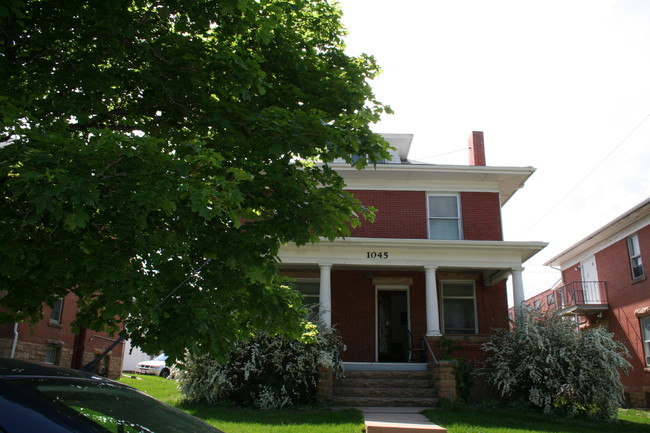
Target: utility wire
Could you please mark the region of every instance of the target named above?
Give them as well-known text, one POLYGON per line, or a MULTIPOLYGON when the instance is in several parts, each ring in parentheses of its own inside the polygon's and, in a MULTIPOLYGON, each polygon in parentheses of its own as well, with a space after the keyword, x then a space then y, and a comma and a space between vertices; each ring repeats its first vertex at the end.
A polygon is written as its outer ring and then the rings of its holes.
POLYGON ((643 120, 632 129, 630 133, 629 133, 597 164, 573 187, 543 215, 539 219, 519 236, 523 236, 536 226, 543 220, 565 200, 570 195, 590 176, 624 143, 650 118, 650 112, 643 120))
POLYGON ((460 149, 444 153, 436 155, 423 157, 418 157, 417 160, 421 160, 433 158, 441 156, 449 155, 450 154, 457 153, 463 151, 465 151, 469 148, 467 147, 460 149))

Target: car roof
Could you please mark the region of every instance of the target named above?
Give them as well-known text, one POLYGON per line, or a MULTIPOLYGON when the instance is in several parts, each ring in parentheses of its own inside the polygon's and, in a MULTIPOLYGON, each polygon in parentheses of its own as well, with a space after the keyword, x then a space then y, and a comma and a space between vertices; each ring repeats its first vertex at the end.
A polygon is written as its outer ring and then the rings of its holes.
POLYGON ((87 372, 53 365, 33 362, 24 360, 9 358, 0 358, 0 378, 33 377, 50 377, 69 378, 102 380, 108 380, 98 375, 91 372, 87 372))

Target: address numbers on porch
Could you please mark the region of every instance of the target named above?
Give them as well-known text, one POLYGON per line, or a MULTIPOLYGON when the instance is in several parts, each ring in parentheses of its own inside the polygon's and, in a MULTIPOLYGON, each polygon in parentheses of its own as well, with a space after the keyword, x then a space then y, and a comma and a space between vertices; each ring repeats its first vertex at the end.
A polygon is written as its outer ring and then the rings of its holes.
POLYGON ((385 251, 367 251, 366 254, 368 259, 388 259, 389 257, 389 253, 385 251))

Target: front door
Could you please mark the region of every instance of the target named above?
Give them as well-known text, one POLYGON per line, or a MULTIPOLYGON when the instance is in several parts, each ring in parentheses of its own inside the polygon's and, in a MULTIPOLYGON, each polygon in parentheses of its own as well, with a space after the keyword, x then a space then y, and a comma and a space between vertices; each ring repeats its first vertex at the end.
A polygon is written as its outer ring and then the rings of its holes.
POLYGON ((406 362, 408 359, 409 343, 407 290, 378 290, 377 295, 377 317, 378 321, 377 326, 378 362, 406 362))
POLYGON ((580 263, 581 268, 582 286, 584 299, 584 303, 600 303, 600 287, 598 283, 598 277, 595 259, 595 256, 592 256, 580 263))

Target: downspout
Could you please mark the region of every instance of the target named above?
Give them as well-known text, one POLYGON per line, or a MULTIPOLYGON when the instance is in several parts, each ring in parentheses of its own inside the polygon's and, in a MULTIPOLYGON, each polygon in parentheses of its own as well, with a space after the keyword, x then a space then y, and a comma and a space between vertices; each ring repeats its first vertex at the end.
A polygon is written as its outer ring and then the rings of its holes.
POLYGON ((14 322, 13 336, 14 334, 13 339, 11 350, 10 358, 14 358, 18 340, 19 333, 18 332, 18 322, 14 322))

